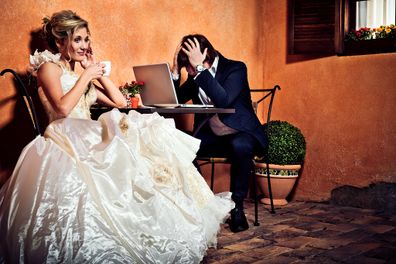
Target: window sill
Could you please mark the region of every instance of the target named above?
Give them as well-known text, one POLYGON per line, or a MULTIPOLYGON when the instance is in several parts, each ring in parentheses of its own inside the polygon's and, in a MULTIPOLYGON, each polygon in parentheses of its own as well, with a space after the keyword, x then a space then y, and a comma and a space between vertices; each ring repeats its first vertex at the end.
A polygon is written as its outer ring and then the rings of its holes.
POLYGON ((354 55, 374 54, 381 53, 387 53, 396 52, 396 39, 376 39, 372 40, 352 41, 345 41, 344 44, 344 50, 342 54, 337 54, 340 55, 345 55, 343 56, 354 55))

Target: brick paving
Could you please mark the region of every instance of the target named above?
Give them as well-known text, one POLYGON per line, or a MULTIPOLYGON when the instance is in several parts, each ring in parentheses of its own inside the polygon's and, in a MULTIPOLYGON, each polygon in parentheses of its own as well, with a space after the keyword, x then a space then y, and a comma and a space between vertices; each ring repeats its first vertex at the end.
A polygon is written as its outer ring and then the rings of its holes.
POLYGON ((228 224, 224 224, 218 237, 218 244, 217 249, 209 249, 202 263, 236 263, 240 264, 247 263, 259 264, 264 263, 351 263, 355 264, 376 263, 396 263, 396 215, 391 213, 377 212, 371 209, 364 209, 352 207, 345 207, 326 203, 304 202, 292 202, 285 206, 276 208, 276 214, 270 214, 268 206, 260 204, 259 211, 260 226, 254 226, 254 203, 246 201, 245 208, 250 227, 247 231, 233 234, 228 228, 228 224))

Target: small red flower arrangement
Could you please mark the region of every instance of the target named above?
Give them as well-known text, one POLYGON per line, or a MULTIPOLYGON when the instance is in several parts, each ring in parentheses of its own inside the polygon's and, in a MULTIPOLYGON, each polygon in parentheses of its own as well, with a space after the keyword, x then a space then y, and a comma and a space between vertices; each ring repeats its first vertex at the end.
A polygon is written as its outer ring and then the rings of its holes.
POLYGON ((135 95, 140 93, 143 88, 144 84, 144 82, 137 81, 133 81, 129 83, 128 82, 121 86, 120 87, 121 92, 130 96, 131 97, 135 97, 135 95))

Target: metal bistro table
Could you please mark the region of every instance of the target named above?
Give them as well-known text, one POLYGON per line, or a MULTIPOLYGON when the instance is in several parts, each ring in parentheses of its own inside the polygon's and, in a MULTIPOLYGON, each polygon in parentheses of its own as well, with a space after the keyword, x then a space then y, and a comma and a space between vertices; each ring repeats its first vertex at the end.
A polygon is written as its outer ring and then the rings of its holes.
MULTIPOLYGON (((196 107, 176 107, 172 108, 152 107, 140 107, 138 108, 118 108, 120 112, 128 113, 130 110, 134 110, 140 113, 144 114, 157 112, 161 115, 187 114, 202 114, 206 115, 206 116, 194 131, 193 135, 194 137, 202 127, 213 115, 218 114, 230 114, 235 113, 235 108, 220 108, 210 107, 206 108, 196 107)), ((113 108, 94 105, 91 108, 91 113, 92 119, 96 120, 102 113, 106 112, 111 110, 113 108)))

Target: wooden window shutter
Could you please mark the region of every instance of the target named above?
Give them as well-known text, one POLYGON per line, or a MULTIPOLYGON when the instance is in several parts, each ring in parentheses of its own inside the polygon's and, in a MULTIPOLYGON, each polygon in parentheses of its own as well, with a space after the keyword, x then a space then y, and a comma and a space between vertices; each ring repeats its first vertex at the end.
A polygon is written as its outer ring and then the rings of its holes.
POLYGON ((336 0, 289 0, 288 43, 288 48, 289 54, 335 54, 336 6, 336 0))

